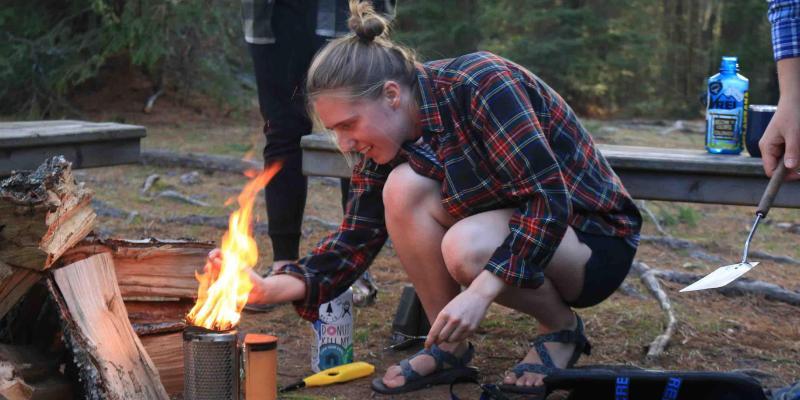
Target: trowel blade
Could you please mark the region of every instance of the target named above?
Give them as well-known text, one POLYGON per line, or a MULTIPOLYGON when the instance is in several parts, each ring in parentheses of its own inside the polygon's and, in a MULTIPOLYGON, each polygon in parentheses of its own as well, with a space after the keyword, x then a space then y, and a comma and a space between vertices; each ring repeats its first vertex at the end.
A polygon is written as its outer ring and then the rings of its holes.
POLYGON ((692 291, 717 288, 727 285, 759 264, 759 262, 748 262, 724 266, 719 268, 690 285, 680 290, 680 292, 692 291))

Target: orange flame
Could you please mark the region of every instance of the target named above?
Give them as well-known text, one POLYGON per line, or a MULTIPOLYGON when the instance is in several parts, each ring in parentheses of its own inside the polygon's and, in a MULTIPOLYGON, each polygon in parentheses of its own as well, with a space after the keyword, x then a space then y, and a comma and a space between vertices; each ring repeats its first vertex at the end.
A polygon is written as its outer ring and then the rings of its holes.
MULTIPOLYGON (((195 273, 199 286, 197 302, 186 317, 190 324, 213 330, 229 330, 237 325, 252 286, 249 276, 249 269, 256 264, 258 257, 258 248, 252 233, 252 211, 256 195, 280 169, 280 162, 269 166, 248 182, 238 197, 239 209, 231 214, 229 220, 229 228, 222 238, 221 253, 221 268, 217 271, 207 268, 204 274, 195 273)), ((245 174, 251 177, 256 174, 245 174)))

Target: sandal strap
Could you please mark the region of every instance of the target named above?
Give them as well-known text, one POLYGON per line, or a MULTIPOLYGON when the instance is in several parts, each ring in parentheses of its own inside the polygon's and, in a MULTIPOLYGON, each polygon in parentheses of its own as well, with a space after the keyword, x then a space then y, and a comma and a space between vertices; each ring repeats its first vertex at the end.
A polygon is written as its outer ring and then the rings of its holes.
POLYGON ((410 364, 410 359, 404 359, 399 362, 401 368, 401 372, 405 379, 406 383, 420 379, 422 377, 417 372, 413 370, 410 364))
POLYGON ((515 374, 518 378, 522 376, 525 372, 530 372, 539 374, 544 375, 548 375, 559 368, 549 367, 542 364, 523 363, 519 363, 512 368, 511 372, 515 374))
POLYGON ((468 343, 468 349, 463 355, 459 357, 447 351, 443 350, 435 344, 429 349, 424 348, 413 355, 400 361, 401 372, 405 379, 406 383, 423 378, 420 374, 413 370, 409 361, 421 355, 427 355, 432 357, 435 362, 435 370, 430 374, 443 370, 446 364, 453 368, 466 366, 472 360, 475 351, 472 343, 468 343))
POLYGON ((455 356, 454 354, 443 350, 437 345, 432 345, 429 354, 436 360, 437 366, 437 370, 442 368, 445 363, 451 367, 464 367, 472 360, 474 353, 474 347, 472 343, 468 343, 468 348, 464 354, 459 357, 455 356))
MULTIPOLYGON (((530 346, 536 348, 541 358, 542 356, 542 348, 546 353, 547 351, 544 345, 545 341, 546 342, 575 343, 578 350, 586 355, 590 355, 591 351, 591 345, 584 333, 584 325, 582 319, 576 313, 577 327, 573 330, 563 330, 537 336, 530 341, 530 346)), ((550 359, 549 354, 545 356, 550 359)))
MULTIPOLYGON (((576 346, 575 350, 566 367, 570 368, 575 364, 581 353, 588 355, 591 353, 591 345, 584 333, 584 325, 582 320, 576 313, 577 327, 573 330, 563 330, 537 336, 530 342, 530 346, 535 349, 542 363, 542 368, 548 369, 548 373, 558 369, 552 359, 547 348, 543 345, 547 342, 574 343, 576 346)), ((536 371, 529 371, 532 372, 543 373, 536 371)))

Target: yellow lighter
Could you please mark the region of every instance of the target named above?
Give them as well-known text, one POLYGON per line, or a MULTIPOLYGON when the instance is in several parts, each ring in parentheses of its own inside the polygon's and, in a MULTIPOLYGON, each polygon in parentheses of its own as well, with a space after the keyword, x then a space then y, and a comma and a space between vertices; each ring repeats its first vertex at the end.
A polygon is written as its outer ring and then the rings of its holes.
POLYGON ((278 392, 285 392, 305 387, 323 386, 335 383, 341 383, 346 382, 370 375, 375 371, 375 366, 365 362, 354 362, 327 369, 305 378, 302 380, 288 386, 281 388, 278 392))

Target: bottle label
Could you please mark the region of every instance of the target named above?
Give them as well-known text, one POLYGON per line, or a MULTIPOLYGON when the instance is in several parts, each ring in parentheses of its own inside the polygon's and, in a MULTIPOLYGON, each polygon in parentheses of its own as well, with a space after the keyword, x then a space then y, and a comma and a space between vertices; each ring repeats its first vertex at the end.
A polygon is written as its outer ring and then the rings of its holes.
POLYGON ((743 135, 746 121, 745 110, 748 93, 730 85, 726 85, 722 80, 708 83, 708 106, 706 112, 706 147, 710 150, 721 150, 725 152, 736 153, 742 151, 743 135))
POLYGON ((352 291, 348 289, 343 294, 327 303, 322 304, 319 309, 319 319, 313 322, 312 327, 313 331, 312 354, 312 370, 316 372, 336 366, 353 362, 353 317, 352 312, 353 306, 352 291))

